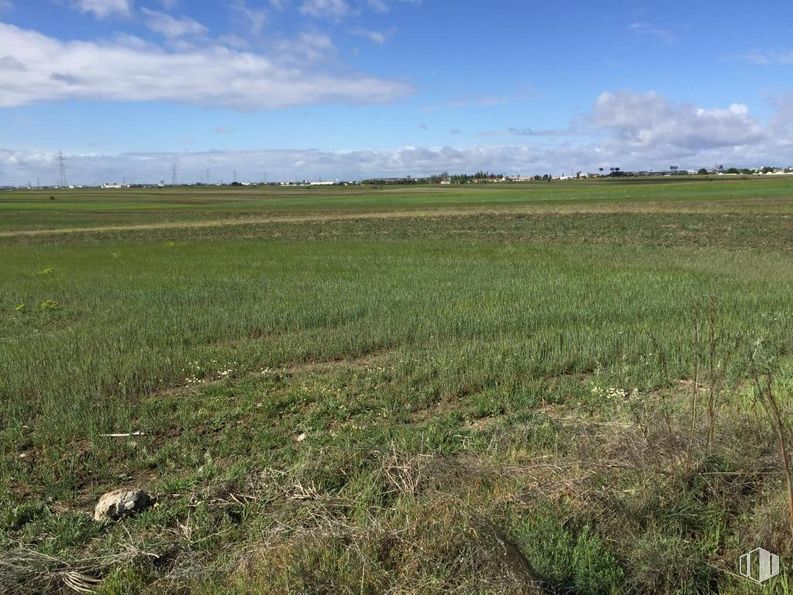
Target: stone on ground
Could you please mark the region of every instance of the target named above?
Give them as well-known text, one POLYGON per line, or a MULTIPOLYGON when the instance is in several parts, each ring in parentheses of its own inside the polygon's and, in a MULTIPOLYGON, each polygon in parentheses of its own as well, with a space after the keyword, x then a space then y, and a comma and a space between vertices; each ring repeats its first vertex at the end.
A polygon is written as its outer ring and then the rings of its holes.
POLYGON ((142 511, 148 508, 154 503, 154 499, 144 491, 135 489, 120 489, 104 494, 100 499, 95 509, 94 521, 117 520, 142 511))

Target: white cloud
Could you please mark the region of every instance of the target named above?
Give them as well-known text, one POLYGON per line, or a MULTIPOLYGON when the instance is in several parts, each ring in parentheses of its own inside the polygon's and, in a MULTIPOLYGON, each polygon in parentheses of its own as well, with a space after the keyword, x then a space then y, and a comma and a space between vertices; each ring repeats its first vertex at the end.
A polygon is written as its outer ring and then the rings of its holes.
POLYGON ((174 51, 128 36, 102 42, 66 42, 35 32, 0 23, 0 57, 12 57, 12 61, 0 63, 0 76, 4 81, 0 107, 10 107, 34 103, 72 99, 110 101, 166 101, 249 110, 266 109, 331 102, 366 103, 388 102, 412 92, 409 84, 352 73, 337 74, 318 70, 314 64, 301 62, 299 52, 304 51, 304 57, 317 54, 317 44, 327 44, 327 39, 295 40, 291 49, 293 55, 289 62, 259 53, 238 51, 219 45, 174 51))
POLYGON ((348 16, 353 12, 346 0, 304 0, 300 10, 304 14, 314 17, 321 18, 328 18, 339 19, 348 16))
MULTIPOLYGON (((147 153, 112 155, 90 154, 66 154, 67 177, 72 184, 93 184, 107 181, 156 182, 161 179, 170 180, 172 163, 178 162, 180 181, 204 181, 209 168, 214 180, 230 181, 235 170, 239 180, 260 181, 264 171, 270 180, 293 179, 357 179, 380 176, 429 175, 443 171, 466 172, 482 169, 493 171, 520 172, 551 172, 551 162, 557 160, 569 163, 583 159, 584 153, 579 149, 563 149, 550 153, 526 147, 479 147, 464 149, 445 147, 426 148, 404 147, 395 149, 347 151, 285 150, 192 152, 188 153, 147 153)), ((0 150, 0 183, 24 184, 39 177, 44 184, 56 184, 58 171, 57 152, 20 152, 0 150)))
MULTIPOLYGON (((240 180, 260 180, 264 170, 270 179, 352 179, 382 176, 426 175, 441 172, 472 172, 478 170, 525 174, 562 173, 571 169, 595 171, 599 167, 619 166, 625 169, 666 169, 673 164, 685 168, 696 168, 721 163, 728 166, 793 165, 793 96, 779 99, 772 104, 774 114, 766 125, 753 118, 745 105, 737 104, 720 108, 707 108, 672 102, 656 93, 622 92, 602 93, 595 102, 592 110, 582 122, 566 131, 534 130, 517 127, 504 132, 519 137, 526 135, 526 142, 495 146, 453 147, 407 147, 350 151, 281 150, 125 154, 117 155, 67 155, 68 178, 73 183, 99 183, 112 180, 151 182, 170 178, 170 164, 179 161, 180 180, 201 182, 210 168, 214 179, 230 179, 236 169, 240 180)), ((55 183, 58 174, 57 151, 26 151, 0 150, 0 184, 23 184, 40 177, 44 183, 55 183)), ((231 131, 218 125, 214 132, 221 135, 231 131)))
POLYGON ((742 56, 745 61, 755 64, 762 65, 789 65, 793 64, 793 50, 783 51, 768 51, 752 50, 742 56))
MULTIPOLYGON (((303 0, 299 10, 304 14, 319 18, 340 19, 358 14, 367 8, 376 13, 386 13, 396 4, 407 4, 420 5, 422 0, 303 0)), ((284 0, 278 0, 273 4, 279 8, 284 5, 284 0)))
POLYGON ((460 96, 458 96, 442 104, 425 106, 423 110, 428 111, 455 109, 482 108, 490 108, 513 103, 522 102, 530 99, 534 96, 535 92, 532 88, 524 86, 507 95, 460 96))
MULTIPOLYGON (((397 4, 410 4, 416 6, 421 5, 421 0, 268 0, 268 7, 274 11, 296 10, 303 15, 318 19, 325 19, 337 22, 359 16, 368 10, 377 13, 386 13, 397 4)), ((247 4, 248 0, 231 0, 230 4, 231 8, 242 20, 253 24, 256 33, 260 32, 269 18, 269 10, 264 8, 253 8, 247 4)), ((385 34, 373 32, 371 38, 376 43, 382 43, 385 38, 385 34)))
POLYGON ((272 48, 281 61, 286 64, 306 62, 313 63, 328 61, 335 57, 337 50, 331 38, 324 34, 315 32, 302 32, 292 39, 282 39, 273 41, 272 48))
POLYGON ((188 17, 177 18, 165 13, 143 8, 142 11, 145 17, 146 26, 151 30, 162 35, 168 39, 174 39, 187 36, 203 35, 207 33, 207 28, 200 23, 188 17))
POLYGON ((673 32, 667 29, 662 28, 652 23, 646 22, 635 22, 627 25, 627 30, 637 35, 654 37, 668 44, 675 42, 677 38, 673 32))
POLYGON ((596 102, 592 114, 592 121, 596 127, 608 131, 615 136, 617 141, 628 144, 633 148, 653 149, 663 146, 690 151, 728 147, 735 147, 756 144, 766 139, 766 129, 750 115, 747 106, 740 104, 733 104, 726 108, 707 109, 687 104, 675 104, 654 92, 638 93, 624 91, 615 93, 602 93, 596 102))
POLYGON ((388 37, 394 32, 393 28, 390 32, 383 32, 359 28, 351 31, 352 34, 366 39, 375 44, 382 45, 388 40, 388 37))
POLYGON ((126 16, 130 15, 132 10, 133 0, 73 0, 73 5, 81 11, 92 13, 98 18, 104 18, 112 16, 126 16))
POLYGON ((367 0, 367 4, 373 11, 382 13, 389 10, 389 6, 386 0, 367 0))
POLYGON ((421 5, 421 0, 366 0, 366 3, 371 10, 381 13, 389 11, 393 3, 407 3, 417 5, 421 5))
MULTIPOLYGON (((372 177, 421 176, 447 171, 457 173, 481 170, 520 174, 568 173, 571 169, 595 172, 598 167, 620 166, 624 169, 667 169, 671 163, 687 169, 716 164, 745 166, 793 164, 793 145, 759 144, 748 151, 743 147, 728 147, 690 151, 670 150, 666 147, 642 148, 622 145, 615 138, 599 143, 595 142, 531 145, 480 146, 466 148, 440 147, 407 147, 350 151, 285 150, 187 152, 183 153, 143 153, 114 155, 92 154, 66 154, 67 178, 74 184, 93 184, 107 181, 150 182, 170 179, 172 162, 179 162, 179 179, 185 182, 204 181, 208 168, 214 181, 230 181, 235 170, 240 181, 260 181, 264 171, 270 181, 286 179, 359 179, 372 177)), ((0 150, 0 184, 25 184, 39 177, 44 184, 55 184, 58 176, 57 151, 43 152, 0 150)))
POLYGON ((267 10, 263 8, 254 8, 249 6, 245 0, 235 0, 231 5, 232 11, 243 24, 255 35, 261 34, 269 18, 269 14, 267 10))

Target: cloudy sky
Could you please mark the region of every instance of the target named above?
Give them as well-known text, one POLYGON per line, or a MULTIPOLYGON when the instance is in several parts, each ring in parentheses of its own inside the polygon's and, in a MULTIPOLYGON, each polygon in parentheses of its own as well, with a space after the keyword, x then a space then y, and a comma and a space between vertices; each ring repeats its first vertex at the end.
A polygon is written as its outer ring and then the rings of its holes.
POLYGON ((64 151, 70 183, 170 181, 175 163, 179 181, 261 180, 354 178, 487 170, 511 173, 562 173, 599 167, 656 168, 726 165, 793 165, 793 14, 787 2, 615 0, 611 2, 506 0, 49 0, 0 0, 0 184, 55 183, 58 177, 57 151, 64 151))

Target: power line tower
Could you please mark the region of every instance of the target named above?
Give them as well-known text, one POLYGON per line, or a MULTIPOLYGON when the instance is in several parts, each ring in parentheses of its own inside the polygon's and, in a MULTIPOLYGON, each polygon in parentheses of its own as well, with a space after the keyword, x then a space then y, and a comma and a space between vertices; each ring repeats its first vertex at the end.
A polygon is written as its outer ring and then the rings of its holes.
POLYGON ((177 185, 177 164, 173 162, 172 169, 172 185, 175 186, 177 185))
POLYGON ((67 187, 67 180, 65 163, 65 159, 61 150, 58 154, 59 172, 59 187, 67 187))

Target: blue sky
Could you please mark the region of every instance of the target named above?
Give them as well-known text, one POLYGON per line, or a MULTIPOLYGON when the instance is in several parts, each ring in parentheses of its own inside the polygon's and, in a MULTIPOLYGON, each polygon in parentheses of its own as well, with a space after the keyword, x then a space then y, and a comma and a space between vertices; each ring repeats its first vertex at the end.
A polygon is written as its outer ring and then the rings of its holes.
POLYGON ((63 150, 73 183, 93 183, 107 180, 152 181, 167 177, 176 162, 182 181, 230 179, 236 169, 239 179, 346 178, 486 169, 514 173, 559 173, 617 165, 627 168, 701 167, 719 163, 741 165, 793 165, 793 12, 782 2, 657 2, 625 0, 606 3, 442 0, 230 0, 222 2, 179 0, 0 0, 0 184, 52 183, 57 176, 56 153, 63 150))

